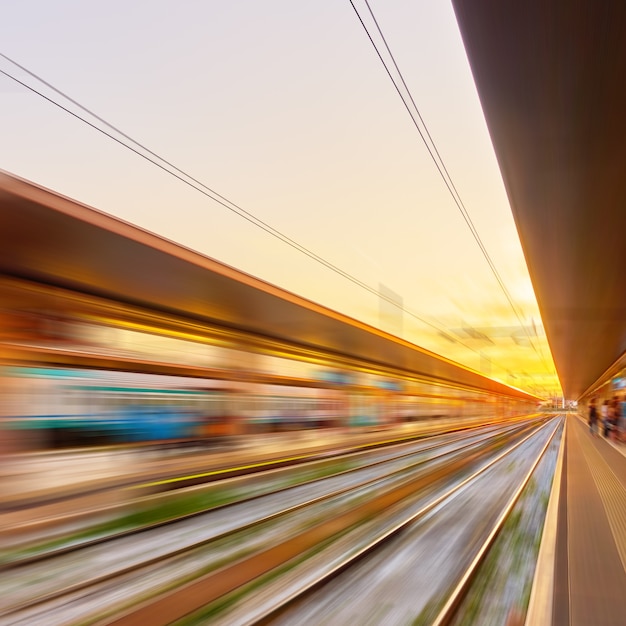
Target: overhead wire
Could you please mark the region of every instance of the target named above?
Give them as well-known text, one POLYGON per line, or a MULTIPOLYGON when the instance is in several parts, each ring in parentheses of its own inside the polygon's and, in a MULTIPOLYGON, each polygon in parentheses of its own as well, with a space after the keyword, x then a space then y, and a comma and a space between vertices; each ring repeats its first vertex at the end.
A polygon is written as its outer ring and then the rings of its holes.
MULTIPOLYGON (((435 330, 448 339, 449 335, 442 328, 423 318, 404 306, 318 255, 263 221, 171 163, 78 102, 5 54, 0 51, 0 56, 37 80, 106 126, 155 158, 149 157, 71 110, 0 68, 0 73, 41 97, 72 116, 173 176, 184 183, 275 237, 363 289, 395 306, 413 318, 435 330)), ((455 337, 452 340, 480 356, 487 362, 503 370, 507 369, 496 363, 482 352, 472 347, 455 337)))
MULTIPOLYGON (((96 125, 70 109, 1 68, 0 73, 72 116, 171 175, 177 179, 251 223, 361 288, 397 307, 408 315, 440 333, 446 334, 444 329, 421 317, 392 298, 384 294, 313 252, 228 199, 165 159, 87 108, 27 68, 0 51, 0 56, 43 84, 50 89, 137 147, 131 145, 96 125), (147 155, 140 151, 145 150, 147 155)), ((481 352, 454 337, 455 342, 478 354, 481 352)), ((496 367, 503 368, 484 356, 482 357, 496 367)))
POLYGON ((513 299, 488 252, 469 214, 440 154, 400 69, 390 48, 368 0, 364 1, 380 37, 399 77, 401 84, 409 98, 412 109, 407 100, 366 24, 353 0, 349 0, 352 7, 386 72, 394 86, 413 122, 436 168, 451 196, 480 249, 502 291, 535 352, 540 358, 548 371, 554 371, 547 363, 543 354, 538 351, 526 326, 522 320, 513 299))

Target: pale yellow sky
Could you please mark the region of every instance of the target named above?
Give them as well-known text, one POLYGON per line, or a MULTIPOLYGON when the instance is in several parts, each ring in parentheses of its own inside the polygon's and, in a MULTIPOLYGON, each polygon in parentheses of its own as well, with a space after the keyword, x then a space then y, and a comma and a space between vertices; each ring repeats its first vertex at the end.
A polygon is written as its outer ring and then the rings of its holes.
MULTIPOLYGON (((513 385, 549 396, 559 388, 514 224, 452 10, 446 2, 384 0, 370 3, 462 200, 519 313, 512 310, 438 172, 349 2, 244 1, 216 2, 115 1, 102 4, 32 0, 6 7, 0 31, 3 52, 233 202, 376 291, 382 285, 403 298, 403 319, 381 315, 380 299, 274 238, 25 89, 0 76, 0 167, 167 237, 270 282, 385 330, 513 385)), ((0 67, 60 102, 60 98, 1 58, 0 67)))

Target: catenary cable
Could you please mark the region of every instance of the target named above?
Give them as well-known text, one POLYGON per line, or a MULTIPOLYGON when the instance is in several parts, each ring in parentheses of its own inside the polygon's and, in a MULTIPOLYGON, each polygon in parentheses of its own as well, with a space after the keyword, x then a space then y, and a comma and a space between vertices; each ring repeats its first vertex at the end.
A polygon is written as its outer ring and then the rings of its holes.
MULTIPOLYGON (((1 73, 17 83, 121 145, 216 202, 302 253, 372 294, 392 304, 422 323, 447 336, 443 329, 424 319, 385 295, 306 248, 245 210, 163 158, 85 107, 37 75, 12 59, 0 51, 0 56, 16 66, 106 126, 155 158, 150 157, 59 103, 4 70, 0 69, 1 73)), ((480 354, 480 351, 455 338, 454 341, 475 353, 480 354)), ((485 355, 481 355, 487 362, 504 370, 485 355)))
MULTIPOLYGON (((126 143, 95 125, 74 112, 0 68, 1 73, 109 138, 168 173, 187 185, 206 196, 275 237, 370 293, 390 303, 420 322, 432 328, 445 337, 450 337, 444 330, 396 302, 360 280, 311 251, 266 223, 169 162, 70 97, 40 77, 1 52, 0 56, 18 67, 64 98, 157 159, 163 163, 157 162, 126 143), (175 172, 170 171, 168 167, 172 168, 175 172)), ((480 355, 485 361, 505 372, 507 368, 497 365, 492 359, 455 337, 453 341, 473 352, 480 355)))
POLYGON ((416 103, 399 67, 368 1, 364 0, 373 21, 396 71, 423 128, 423 132, 414 115, 383 57, 370 32, 352 0, 349 0, 352 6, 388 75, 401 98, 441 177, 491 269, 499 285, 510 305, 535 352, 541 357, 548 370, 543 354, 539 354, 528 331, 521 320, 518 310, 508 290, 486 248, 475 226, 449 173, 416 103), (425 139, 424 132, 428 138, 430 145, 425 139))
MULTIPOLYGON (((51 89, 105 125, 154 157, 151 158, 89 121, 2 69, 0 71, 4 75, 77 119, 173 176, 179 180, 275 237, 362 288, 399 308, 412 317, 440 333, 445 332, 440 328, 404 307, 391 298, 385 295, 311 251, 229 200, 209 187, 197 180, 141 144, 52 85, 6 55, 0 52, 1 56, 44 84, 51 89), (174 172, 168 169, 163 163, 172 168, 174 172)), ((453 340, 471 351, 478 353, 477 350, 457 339, 453 340)), ((491 360, 487 359, 491 364, 496 365, 491 360)))
POLYGON ((535 352, 541 359, 547 371, 553 371, 547 363, 543 354, 539 352, 521 318, 516 305, 478 233, 456 187, 432 138, 399 67, 368 1, 364 0, 376 28, 397 73, 422 127, 420 125, 399 86, 373 37, 355 5, 353 0, 349 0, 352 7, 369 39, 412 120, 445 185, 479 247, 502 291, 535 352), (428 137, 428 142, 424 134, 428 137))

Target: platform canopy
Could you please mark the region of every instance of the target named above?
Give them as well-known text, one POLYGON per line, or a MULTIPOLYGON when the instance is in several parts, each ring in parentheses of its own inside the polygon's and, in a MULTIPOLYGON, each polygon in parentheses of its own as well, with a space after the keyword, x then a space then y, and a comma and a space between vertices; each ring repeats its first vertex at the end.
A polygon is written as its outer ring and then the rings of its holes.
MULTIPOLYGON (((158 318, 158 313, 297 345, 303 350, 323 351, 339 359, 357 359, 443 382, 534 401, 537 397, 494 380, 353 319, 279 288, 163 238, 0 170, 0 277, 60 288, 143 310, 158 318)), ((11 308, 11 302, 2 301, 0 308, 11 308)))
POLYGON ((565 396, 574 400, 591 387, 625 353, 626 342, 626 2, 573 2, 569 0, 526 0, 522 2, 482 0, 452 0, 523 248, 544 324, 565 396))

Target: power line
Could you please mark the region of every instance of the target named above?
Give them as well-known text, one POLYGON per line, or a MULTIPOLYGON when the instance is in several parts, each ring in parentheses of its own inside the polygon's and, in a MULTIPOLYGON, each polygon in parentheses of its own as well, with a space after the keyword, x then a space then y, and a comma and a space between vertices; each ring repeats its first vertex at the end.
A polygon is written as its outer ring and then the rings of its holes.
POLYGON ((549 372, 550 368, 546 362, 544 355, 539 352, 521 318, 517 308, 507 288, 485 246, 457 190, 434 141, 431 136, 399 67, 368 1, 364 1, 381 39, 412 105, 412 109, 390 69, 374 39, 355 5, 353 0, 349 0, 352 7, 403 103, 415 126, 446 187, 478 245, 494 276, 517 318, 533 349, 543 362, 549 372), (424 134, 428 137, 428 142, 424 134))
MULTIPOLYGON (((370 293, 392 304, 410 316, 440 333, 445 332, 441 328, 421 317, 357 278, 308 249, 212 189, 137 141, 31 71, 1 52, 0 56, 22 70, 77 107, 137 147, 134 147, 88 120, 4 70, 0 68, 0 73, 72 116, 141 157, 212 200, 317 262, 370 293), (144 150, 148 155, 139 151, 144 150)), ((454 340, 472 352, 479 354, 479 351, 459 340, 454 340)), ((486 359, 491 365, 496 365, 492 360, 486 359)))

